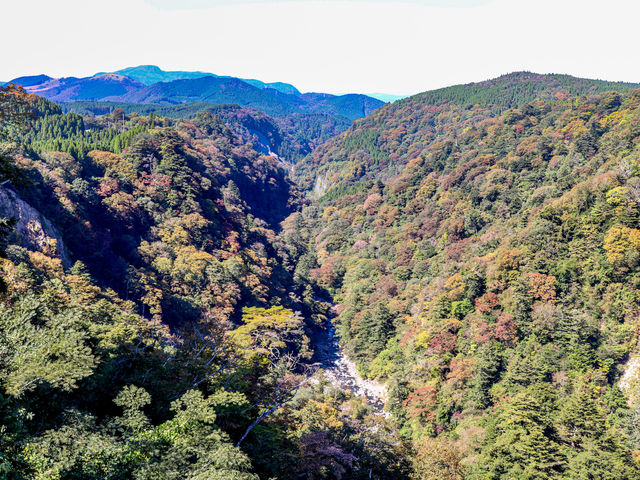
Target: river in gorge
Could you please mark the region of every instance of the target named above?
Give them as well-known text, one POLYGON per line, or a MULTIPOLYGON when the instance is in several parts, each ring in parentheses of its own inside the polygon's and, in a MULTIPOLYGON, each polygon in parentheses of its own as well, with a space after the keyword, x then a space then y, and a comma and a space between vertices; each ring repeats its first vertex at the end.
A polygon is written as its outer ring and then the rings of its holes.
POLYGON ((350 391, 355 395, 365 398, 367 402, 386 416, 384 408, 387 398, 386 386, 378 382, 362 378, 358 372, 355 363, 351 361, 340 346, 333 322, 329 319, 324 329, 314 335, 314 346, 315 352, 313 361, 324 370, 326 378, 337 388, 350 391))

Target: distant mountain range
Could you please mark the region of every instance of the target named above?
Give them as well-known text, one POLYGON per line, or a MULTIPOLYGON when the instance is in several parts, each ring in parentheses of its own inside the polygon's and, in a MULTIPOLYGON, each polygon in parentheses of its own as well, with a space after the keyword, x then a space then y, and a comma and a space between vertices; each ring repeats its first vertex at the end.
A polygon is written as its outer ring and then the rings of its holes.
POLYGON ((318 113, 342 116, 352 121, 367 115, 386 102, 370 96, 358 94, 336 95, 320 93, 301 93, 292 85, 280 82, 268 83, 251 79, 243 79, 200 72, 164 71, 155 66, 139 66, 108 73, 99 73, 90 77, 80 78, 73 77, 55 78, 44 75, 19 77, 7 82, 21 84, 28 91, 58 103, 85 101, 116 102, 137 104, 175 105, 197 102, 212 104, 234 104, 258 109, 273 115, 285 115, 297 113, 318 113))
MULTIPOLYGON (((170 82, 175 80, 194 79, 210 76, 222 78, 237 78, 229 76, 221 76, 210 73, 197 71, 192 72, 186 71, 165 71, 154 65, 141 65, 141 66, 125 68, 111 73, 115 73, 127 76, 146 85, 150 85, 160 82, 170 82)), ((286 94, 300 94, 299 90, 291 84, 280 82, 267 83, 254 79, 239 79, 244 82, 261 89, 268 88, 274 89, 286 94)))
POLYGON ((69 77, 61 78, 52 78, 46 75, 40 75, 32 77, 21 77, 9 82, 23 85, 27 91, 55 102, 63 102, 85 100, 94 100, 122 96, 146 87, 141 83, 124 75, 114 74, 102 74, 84 78, 69 77))

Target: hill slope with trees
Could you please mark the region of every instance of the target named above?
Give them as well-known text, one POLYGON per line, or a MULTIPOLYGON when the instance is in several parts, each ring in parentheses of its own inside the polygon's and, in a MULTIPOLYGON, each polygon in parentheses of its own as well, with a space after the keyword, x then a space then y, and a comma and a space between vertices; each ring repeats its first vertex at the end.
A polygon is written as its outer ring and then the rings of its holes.
POLYGON ((547 76, 531 90, 531 76, 516 74, 485 83, 421 94, 381 108, 325 144, 295 168, 299 181, 316 201, 294 216, 284 230, 302 250, 296 268, 330 293, 342 310, 337 320, 341 340, 364 375, 386 381, 390 391, 388 407, 403 436, 414 443, 420 479, 512 479, 638 478, 640 443, 637 426, 640 385, 636 373, 623 390, 618 384, 628 359, 638 355, 640 252, 640 91, 623 86, 620 92, 597 93, 613 84, 563 83, 568 77, 547 76))
POLYGON ((0 218, 0 472, 9 479, 204 479, 315 479, 512 480, 637 479, 640 475, 640 381, 637 370, 640 353, 640 91, 629 85, 519 72, 486 82, 421 94, 382 107, 319 146, 319 137, 305 137, 310 154, 288 172, 257 144, 294 148, 298 121, 327 138, 331 129, 318 117, 275 118, 256 110, 230 105, 190 112, 188 119, 115 109, 98 116, 70 113, 17 87, 1 87, 0 202, 10 216, 0 218), (333 315, 341 343, 363 376, 387 384, 387 417, 350 393, 334 388, 314 363, 314 340, 333 315))
POLYGON ((123 116, 121 112, 97 118, 62 113, 58 107, 12 86, 0 90, 0 117, 4 130, 0 159, 0 203, 14 217, 0 220, 0 472, 7 479, 161 479, 354 478, 385 477, 408 478, 405 445, 391 426, 360 399, 337 390, 315 373, 311 340, 328 314, 326 302, 315 301, 312 286, 296 275, 289 248, 278 236, 279 223, 303 201, 274 158, 260 154, 238 137, 217 117, 203 112, 192 121, 175 121, 155 116, 123 116))

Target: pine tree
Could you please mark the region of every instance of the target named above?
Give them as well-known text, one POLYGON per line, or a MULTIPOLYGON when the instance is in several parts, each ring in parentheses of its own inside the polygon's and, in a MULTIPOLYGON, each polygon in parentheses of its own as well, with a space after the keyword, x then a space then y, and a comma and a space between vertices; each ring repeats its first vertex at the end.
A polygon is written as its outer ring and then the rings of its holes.
POLYGON ((605 418, 594 400, 588 393, 585 388, 579 388, 577 392, 570 396, 564 404, 558 416, 561 434, 570 444, 574 448, 580 445, 585 441, 589 439, 598 439, 605 433, 606 429, 605 418))
POLYGON ((550 404, 552 396, 546 387, 532 386, 501 407, 501 411, 492 421, 488 429, 488 440, 470 477, 473 480, 507 480, 511 479, 544 480, 558 479, 566 464, 566 458, 560 445, 553 438, 549 415, 552 406, 550 404))
POLYGON ((358 328, 359 332, 356 343, 357 352, 365 353, 368 358, 372 358, 376 356, 385 348, 387 340, 390 338, 394 330, 393 317, 384 303, 378 303, 373 311, 366 314, 360 323, 358 328))

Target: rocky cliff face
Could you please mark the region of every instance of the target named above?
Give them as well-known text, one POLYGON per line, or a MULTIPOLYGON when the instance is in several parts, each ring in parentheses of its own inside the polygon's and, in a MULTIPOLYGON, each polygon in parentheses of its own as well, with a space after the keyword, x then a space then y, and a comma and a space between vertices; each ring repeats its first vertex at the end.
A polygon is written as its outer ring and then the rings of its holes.
POLYGON ((67 252, 60 233, 54 225, 35 208, 23 200, 13 191, 5 187, 0 187, 0 217, 15 218, 17 222, 15 226, 16 243, 30 250, 37 251, 50 255, 54 255, 61 259, 65 268, 71 267, 71 260, 67 252))

